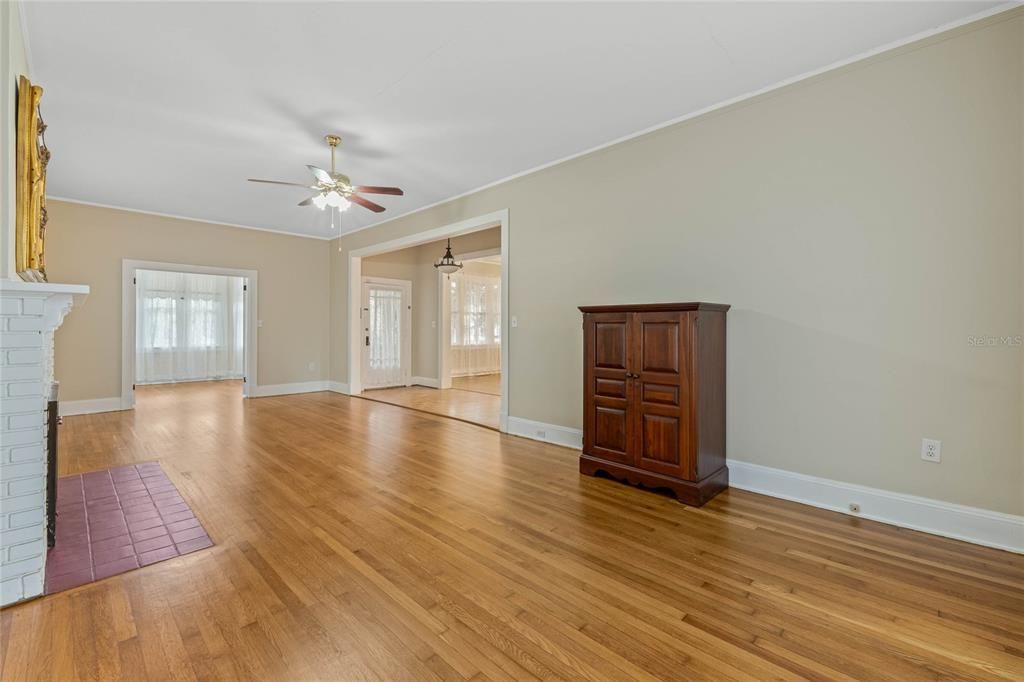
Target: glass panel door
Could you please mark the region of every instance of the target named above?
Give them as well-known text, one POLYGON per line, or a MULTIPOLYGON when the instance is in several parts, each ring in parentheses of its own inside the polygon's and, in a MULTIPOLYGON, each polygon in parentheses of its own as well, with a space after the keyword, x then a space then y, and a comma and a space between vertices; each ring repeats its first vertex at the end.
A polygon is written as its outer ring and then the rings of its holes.
POLYGON ((365 388, 377 388, 405 385, 410 374, 404 352, 408 333, 405 311, 407 307, 406 294, 402 286, 368 282, 363 284, 363 306, 362 315, 364 331, 363 345, 363 384, 365 388))

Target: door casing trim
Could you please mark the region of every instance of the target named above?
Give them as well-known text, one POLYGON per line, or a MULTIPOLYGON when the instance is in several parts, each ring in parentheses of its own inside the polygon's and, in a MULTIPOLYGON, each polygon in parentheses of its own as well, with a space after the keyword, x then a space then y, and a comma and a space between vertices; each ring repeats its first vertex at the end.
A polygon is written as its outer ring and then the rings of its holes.
POLYGON ((134 392, 136 345, 136 299, 135 278, 137 269, 199 274, 219 275, 243 278, 246 289, 244 309, 245 325, 245 379, 242 385, 242 395, 247 398, 257 395, 258 377, 257 329, 259 325, 258 318, 258 274, 256 270, 127 259, 122 259, 122 336, 121 381, 120 410, 133 409, 135 404, 134 392))

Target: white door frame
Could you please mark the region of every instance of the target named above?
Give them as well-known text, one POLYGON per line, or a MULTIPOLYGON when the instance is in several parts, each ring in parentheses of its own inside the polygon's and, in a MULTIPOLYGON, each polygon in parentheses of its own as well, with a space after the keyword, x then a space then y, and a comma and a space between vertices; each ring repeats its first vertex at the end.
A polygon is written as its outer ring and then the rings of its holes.
MULTIPOLYGON (((450 389, 452 385, 449 360, 451 343, 449 318, 450 314, 450 304, 445 285, 446 275, 438 270, 437 276, 438 298, 438 389, 450 389)), ((494 248, 459 255, 462 262, 501 254, 501 248, 494 248)), ((504 293, 502 292, 502 306, 505 302, 504 293)), ((504 331, 502 331, 502 340, 504 343, 504 331)), ((502 274, 502 286, 504 286, 504 278, 502 274)), ((503 314, 502 326, 505 322, 503 314)))
POLYGON ((243 397, 252 397, 258 384, 257 369, 257 328, 258 272, 253 270, 122 259, 122 338, 121 387, 121 410, 134 409, 135 401, 134 393, 136 348, 136 296, 135 283, 136 271, 140 269, 198 274, 220 275, 244 278, 246 287, 244 310, 245 337, 244 354, 245 378, 242 385, 243 397))
POLYGON ((508 431, 509 323, 509 213, 508 208, 407 236, 350 251, 348 255, 348 341, 347 348, 348 386, 350 394, 357 395, 362 392, 361 371, 361 352, 359 348, 361 329, 359 315, 361 304, 361 258, 403 249, 499 226, 501 237, 501 279, 502 313, 501 336, 501 390, 500 429, 503 433, 508 431))
MULTIPOLYGON (((405 306, 402 312, 402 324, 407 333, 401 333, 401 360, 403 372, 403 385, 411 386, 412 337, 413 333, 412 322, 412 290, 413 282, 408 280, 368 276, 363 276, 360 284, 379 284, 400 287, 402 291, 402 299, 405 306)), ((363 327, 361 318, 362 306, 360 303, 360 329, 363 327)), ((361 359, 364 346, 360 345, 361 359)))

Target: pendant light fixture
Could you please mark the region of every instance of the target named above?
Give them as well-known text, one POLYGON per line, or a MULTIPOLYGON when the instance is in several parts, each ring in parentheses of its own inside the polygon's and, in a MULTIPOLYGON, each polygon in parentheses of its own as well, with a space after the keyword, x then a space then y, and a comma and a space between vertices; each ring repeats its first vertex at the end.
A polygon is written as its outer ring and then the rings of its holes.
POLYGON ((447 246, 444 255, 440 261, 433 266, 439 271, 449 275, 458 271, 463 267, 463 263, 457 263, 452 255, 450 243, 450 237, 447 241, 447 246))

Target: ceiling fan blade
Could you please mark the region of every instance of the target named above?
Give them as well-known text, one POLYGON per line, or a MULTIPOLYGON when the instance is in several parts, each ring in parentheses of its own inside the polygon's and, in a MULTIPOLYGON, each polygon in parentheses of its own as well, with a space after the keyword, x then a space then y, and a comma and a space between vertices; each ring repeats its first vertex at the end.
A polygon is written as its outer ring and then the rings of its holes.
POLYGON ((324 170, 308 164, 307 167, 313 174, 317 181, 330 185, 334 185, 335 182, 331 174, 324 170))
POLYGON ((302 187, 309 188, 309 186, 304 184, 288 182, 249 178, 248 181, 253 182, 271 184, 276 184, 281 185, 302 187))
POLYGON ((355 194, 352 194, 347 197, 349 201, 357 204, 377 213, 385 211, 384 207, 355 194))
POLYGON ((405 195, 402 189, 395 187, 371 186, 358 186, 353 189, 357 192, 374 194, 397 195, 405 195))
POLYGON ((309 197, 302 201, 297 204, 299 206, 305 206, 312 205, 313 203, 313 199, 317 196, 319 196, 319 194, 309 197))

